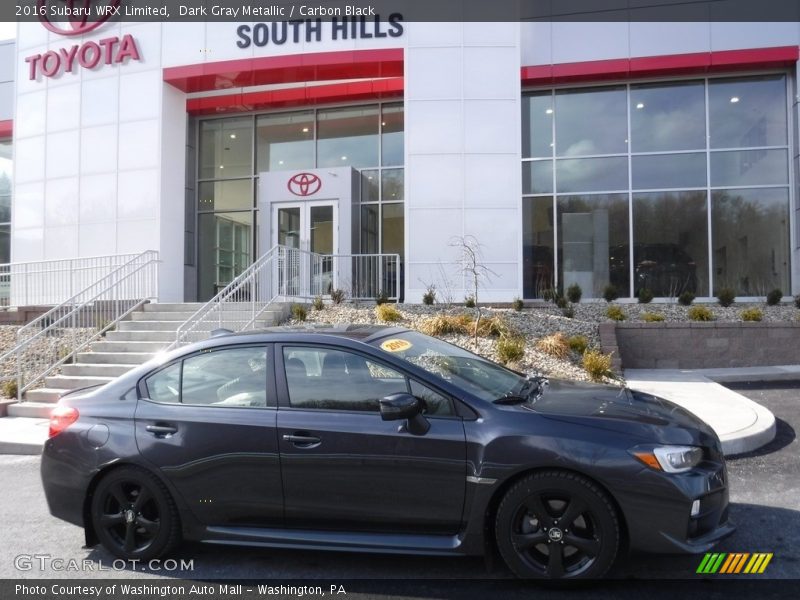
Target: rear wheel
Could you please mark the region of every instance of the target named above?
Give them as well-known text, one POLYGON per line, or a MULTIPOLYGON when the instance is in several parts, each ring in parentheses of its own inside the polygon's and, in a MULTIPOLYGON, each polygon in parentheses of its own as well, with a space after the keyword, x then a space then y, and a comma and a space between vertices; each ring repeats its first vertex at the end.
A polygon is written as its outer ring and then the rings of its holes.
POLYGON ((111 472, 101 480, 94 492, 91 508, 93 526, 99 540, 106 549, 116 556, 125 559, 151 560, 167 554, 178 544, 180 537, 179 519, 176 506, 162 482, 146 471, 135 467, 122 467, 111 472))
POLYGON ((613 564, 619 545, 619 525, 615 510, 606 494, 594 483, 588 479, 573 473, 560 471, 547 471, 527 476, 506 492, 497 510, 495 529, 498 547, 505 562, 518 577, 529 578, 570 579, 602 577, 613 564))

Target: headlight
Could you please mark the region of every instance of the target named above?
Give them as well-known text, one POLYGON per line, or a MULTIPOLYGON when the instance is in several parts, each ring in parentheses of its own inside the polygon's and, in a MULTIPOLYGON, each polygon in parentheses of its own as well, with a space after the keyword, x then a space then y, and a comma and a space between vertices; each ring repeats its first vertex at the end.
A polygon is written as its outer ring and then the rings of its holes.
POLYGON ((631 454, 650 468, 670 473, 686 472, 698 464, 702 460, 703 454, 702 448, 686 446, 638 446, 629 450, 631 454))

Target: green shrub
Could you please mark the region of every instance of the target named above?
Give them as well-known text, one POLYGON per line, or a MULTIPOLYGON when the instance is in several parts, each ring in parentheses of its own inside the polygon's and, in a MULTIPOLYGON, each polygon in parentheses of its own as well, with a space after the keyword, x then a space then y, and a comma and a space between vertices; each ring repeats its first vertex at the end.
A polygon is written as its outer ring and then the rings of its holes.
POLYGON ((512 306, 515 311, 519 312, 523 310, 524 306, 523 300, 518 297, 515 297, 512 303, 512 306))
MULTIPOLYGON (((501 316, 493 316, 481 318, 478 327, 478 335, 482 337, 501 336, 509 335, 511 330, 507 322, 501 316)), ((474 329, 474 320, 470 327, 474 329)))
POLYGON ((320 311, 324 309, 324 302, 321 296, 316 296, 313 301, 312 305, 315 310, 320 311))
POLYGON ((603 298, 609 303, 613 302, 619 298, 619 293, 617 289, 613 284, 608 284, 610 285, 605 286, 603 293, 603 298))
POLYGON ((556 294, 555 290, 551 288, 547 288, 542 291, 541 296, 544 301, 550 302, 555 300, 556 294))
POLYGON ((423 304, 429 306, 434 304, 436 298, 435 287, 430 285, 426 290, 422 297, 423 304))
POLYGON ((689 318, 694 321, 714 321, 712 310, 705 306, 694 306, 689 309, 687 314, 689 318))
POLYGON ((627 318, 621 307, 616 305, 612 305, 607 308, 606 313, 607 318, 616 321, 623 321, 627 318))
POLYGON ((749 321, 753 322, 762 321, 763 317, 763 313, 760 309, 756 308, 744 309, 740 314, 740 318, 744 321, 749 321))
POLYGON ((466 308, 475 308, 476 304, 475 298, 470 295, 465 298, 464 304, 466 308))
POLYGON ((565 309, 568 305, 568 301, 563 295, 560 295, 556 296, 555 301, 556 306, 560 309, 565 309))
POLYGON ((346 296, 344 290, 340 289, 332 289, 330 292, 331 301, 336 305, 340 304, 344 301, 346 296))
POLYGON ((653 312, 644 312, 639 316, 646 322, 661 322, 665 320, 664 314, 653 312))
POLYGON ((581 335, 576 335, 570 337, 568 341, 569 346, 571 350, 581 355, 585 352, 588 347, 588 340, 585 336, 581 335))
POLYGON ((375 299, 376 303, 376 305, 380 305, 385 304, 389 302, 388 294, 383 290, 381 290, 375 299))
POLYGON ((394 305, 385 303, 375 306, 375 313, 378 320, 385 322, 396 322, 402 320, 402 316, 401 314, 394 305))
POLYGON ((517 336, 502 336, 497 342, 496 350, 498 358, 503 364, 519 361, 524 357, 525 343, 524 338, 517 336))
POLYGON ((794 297, 794 303, 796 308, 800 309, 800 294, 794 297))
POLYGON ((611 369, 612 359, 611 354, 605 354, 596 349, 589 349, 583 355, 582 363, 584 369, 593 381, 601 381, 605 377, 614 375, 611 369))
POLYGON ((562 315, 567 318, 571 319, 575 317, 575 310, 573 305, 571 304, 570 304, 562 308, 562 315))
POLYGON ((696 297, 694 293, 690 291, 683 291, 678 298, 679 303, 684 306, 690 306, 696 297))
POLYGON ((303 305, 299 304, 294 304, 291 308, 292 317, 297 321, 302 322, 306 320, 307 316, 307 310, 303 305))
POLYGON ((10 379, 3 381, 0 385, 0 391, 5 398, 16 399, 18 395, 18 385, 16 379, 10 379))
POLYGON ((541 351, 551 356, 558 358, 565 358, 569 355, 570 347, 569 342, 565 335, 561 332, 558 332, 539 339, 536 343, 536 348, 541 351))
POLYGON ((647 304, 651 302, 654 297, 654 293, 648 288, 641 288, 638 293, 638 302, 641 304, 647 304))
POLYGON ((575 303, 579 303, 581 299, 582 295, 582 290, 579 284, 575 283, 567 288, 566 292, 566 296, 570 302, 575 303))
POLYGON ((778 305, 781 301, 783 294, 782 290, 777 288, 772 290, 768 293, 766 297, 766 301, 767 305, 772 306, 778 305))
POLYGON ((735 300, 736 294, 734 290, 730 288, 721 288, 718 293, 717 297, 719 305, 723 307, 728 307, 732 305, 735 300))

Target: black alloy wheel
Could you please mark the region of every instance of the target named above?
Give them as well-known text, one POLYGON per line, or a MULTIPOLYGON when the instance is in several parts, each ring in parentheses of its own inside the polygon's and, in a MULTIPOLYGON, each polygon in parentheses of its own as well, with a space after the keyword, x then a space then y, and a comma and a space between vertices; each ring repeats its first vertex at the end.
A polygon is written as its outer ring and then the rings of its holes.
POLYGON ((180 531, 176 507, 164 485, 155 477, 146 471, 132 467, 122 467, 111 472, 100 481, 93 495, 91 512, 93 525, 98 538, 104 547, 115 556, 125 559, 151 560, 167 553, 178 543, 180 531))
POLYGON ((590 480, 569 472, 549 471, 527 476, 511 488, 505 495, 498 509, 496 520, 496 533, 498 546, 505 561, 514 573, 525 578, 570 579, 601 577, 613 564, 619 544, 619 527, 616 513, 605 493, 590 480))

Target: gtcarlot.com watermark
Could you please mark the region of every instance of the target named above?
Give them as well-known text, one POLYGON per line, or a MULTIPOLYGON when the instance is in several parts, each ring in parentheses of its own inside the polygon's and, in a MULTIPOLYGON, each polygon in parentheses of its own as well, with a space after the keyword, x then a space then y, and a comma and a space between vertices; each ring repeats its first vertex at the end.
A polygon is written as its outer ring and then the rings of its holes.
POLYGON ((65 572, 128 571, 133 570, 163 571, 170 572, 194 570, 194 559, 166 559, 162 560, 154 559, 149 561, 116 559, 109 563, 101 560, 79 559, 66 559, 46 554, 21 554, 14 557, 14 566, 18 571, 65 572))

